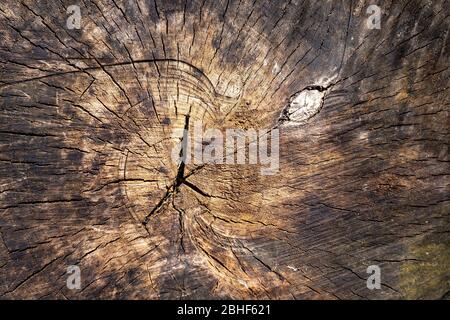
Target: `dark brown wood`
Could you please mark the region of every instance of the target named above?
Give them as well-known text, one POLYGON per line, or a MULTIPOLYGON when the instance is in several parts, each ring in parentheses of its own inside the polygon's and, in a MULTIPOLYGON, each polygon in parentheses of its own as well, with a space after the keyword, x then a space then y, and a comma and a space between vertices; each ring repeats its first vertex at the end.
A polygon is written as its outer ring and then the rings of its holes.
POLYGON ((449 1, 376 1, 382 10, 380 30, 367 28, 369 1, 310 1, 190 0, 182 1, 140 0, 24 1, 8 0, 0 2, 0 298, 5 299, 32 298, 81 299, 200 299, 376 299, 447 298, 450 286, 449 197, 449 1), (191 164, 181 166, 171 160, 171 150, 179 140, 172 137, 173 129, 190 129, 201 119, 205 128, 280 129, 280 172, 262 176, 259 165, 191 164), (380 265, 382 284, 380 291, 366 288, 367 266, 380 265), (80 266, 82 289, 73 291, 66 287, 68 265, 80 266), (81 29, 68 30, 66 8, 74 4, 81 6, 81 29), (316 97, 311 106, 293 101, 307 91, 316 97))

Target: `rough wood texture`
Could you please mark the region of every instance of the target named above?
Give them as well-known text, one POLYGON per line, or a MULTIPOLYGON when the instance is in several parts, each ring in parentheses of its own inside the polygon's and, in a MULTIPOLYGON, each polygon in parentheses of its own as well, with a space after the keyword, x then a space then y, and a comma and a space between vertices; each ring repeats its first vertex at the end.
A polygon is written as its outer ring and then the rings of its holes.
POLYGON ((138 0, 25 1, 7 0, 0 2, 0 236, 0 298, 26 298, 143 298, 147 299, 210 298, 279 299, 448 298, 450 266, 449 217, 449 1, 376 1, 383 11, 380 30, 366 28, 368 1, 312 1, 188 0, 184 1, 138 0), (190 128, 200 118, 206 128, 280 129, 280 173, 264 176, 257 165, 178 165, 171 160, 173 128, 190 128), (382 290, 366 289, 366 267, 379 264, 382 274, 382 290), (74 3, 81 7, 81 30, 68 30, 66 8, 74 3), (68 265, 81 267, 82 290, 68 290, 66 283, 68 265), (307 91, 321 102, 296 112, 294 99, 307 91))

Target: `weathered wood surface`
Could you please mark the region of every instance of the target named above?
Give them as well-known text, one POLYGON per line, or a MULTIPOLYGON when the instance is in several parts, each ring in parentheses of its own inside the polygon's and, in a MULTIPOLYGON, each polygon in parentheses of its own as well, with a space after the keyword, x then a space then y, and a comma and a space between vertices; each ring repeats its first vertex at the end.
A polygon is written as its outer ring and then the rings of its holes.
POLYGON ((377 1, 383 12, 380 30, 366 28, 368 1, 201 1, 130 0, 34 1, 5 0, 0 3, 0 238, 0 295, 2 299, 21 298, 136 298, 155 299, 240 298, 301 299, 448 298, 450 265, 449 228, 449 1, 377 1), (209 128, 280 128, 280 172, 264 176, 256 165, 188 165, 182 170, 169 158, 173 147, 172 129, 184 127, 189 112, 190 125, 199 118, 209 128), (320 86, 324 93, 322 108, 307 121, 293 122, 285 108, 296 94, 308 86, 320 86), (366 267, 379 264, 382 274, 382 290, 366 289, 366 267), (82 290, 68 290, 66 283, 68 265, 79 265, 82 278, 82 290), (66 7, 78 3, 82 14, 81 30, 68 30, 66 7))

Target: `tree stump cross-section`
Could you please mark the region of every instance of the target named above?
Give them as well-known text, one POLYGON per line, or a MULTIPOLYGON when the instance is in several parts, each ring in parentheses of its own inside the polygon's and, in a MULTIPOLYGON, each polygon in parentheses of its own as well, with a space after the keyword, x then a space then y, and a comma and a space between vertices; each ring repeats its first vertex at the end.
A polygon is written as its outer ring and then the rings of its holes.
MULTIPOLYGON (((0 299, 448 299, 450 286, 449 191, 449 3, 445 1, 376 1, 381 13, 378 27, 369 1, 249 0, 104 0, 58 1, 4 0, 0 5, 0 299), (174 153, 185 159, 188 146, 195 152, 195 124, 205 131, 266 132, 267 137, 279 133, 279 168, 274 174, 263 174, 264 164, 190 161, 174 161, 174 153), (382 276, 379 290, 367 286, 369 266, 378 266, 382 276), (69 266, 80 268, 80 287, 74 289, 67 285, 69 266)), ((201 141, 200 151, 211 150, 212 138, 201 141)), ((243 150, 233 149, 232 159, 243 150)))

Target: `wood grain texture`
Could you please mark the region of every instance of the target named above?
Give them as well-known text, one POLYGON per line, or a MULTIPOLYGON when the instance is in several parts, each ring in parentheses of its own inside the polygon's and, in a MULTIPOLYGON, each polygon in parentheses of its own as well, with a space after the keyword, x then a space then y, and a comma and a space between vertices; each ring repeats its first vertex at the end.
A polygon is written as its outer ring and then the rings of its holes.
POLYGON ((7 0, 0 2, 0 298, 103 299, 367 299, 448 298, 450 285, 449 192, 449 1, 376 1, 382 9, 381 29, 369 30, 366 24, 370 1, 146 0, 17 1, 7 0), (182 167, 171 160, 171 150, 179 140, 172 137, 173 129, 192 128, 194 122, 201 120, 205 128, 280 129, 280 169, 277 175, 261 175, 259 165, 191 164, 182 167), (289 105, 304 90, 319 91, 320 107, 295 114, 289 105), (382 290, 366 289, 366 267, 379 264, 382 274, 382 290), (81 269, 82 289, 70 291, 66 286, 67 266, 78 265, 81 269), (81 30, 68 30, 66 8, 74 3, 81 7, 81 30))

